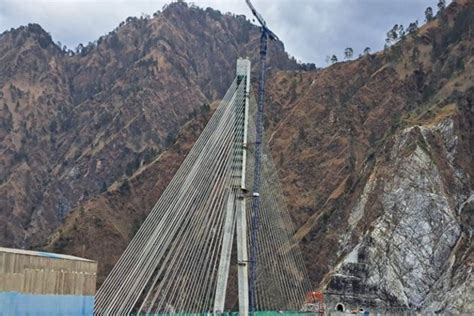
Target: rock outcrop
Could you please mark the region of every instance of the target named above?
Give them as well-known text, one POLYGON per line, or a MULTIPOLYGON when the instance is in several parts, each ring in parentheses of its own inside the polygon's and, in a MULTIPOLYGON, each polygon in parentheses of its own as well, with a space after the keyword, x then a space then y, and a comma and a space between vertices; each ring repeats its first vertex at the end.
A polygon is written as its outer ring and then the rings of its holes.
MULTIPOLYGON (((474 310, 472 299, 472 267, 466 260, 469 253, 465 248, 472 243, 471 232, 463 230, 463 214, 474 198, 474 194, 469 191, 470 176, 455 163, 457 154, 460 135, 459 124, 455 124, 456 113, 450 116, 437 123, 420 126, 413 126, 402 130, 393 137, 393 141, 387 144, 385 159, 377 163, 364 188, 364 192, 350 213, 349 228, 355 228, 360 221, 368 220, 363 212, 372 206, 367 204, 368 199, 375 202, 381 215, 373 221, 369 230, 361 237, 360 241, 333 271, 326 286, 331 307, 341 304, 347 307, 356 307, 394 313, 409 310, 434 313, 467 314, 474 310), (455 269, 455 262, 462 262, 463 268, 455 269)), ((340 239, 340 249, 344 249, 353 232, 349 229, 340 239)))

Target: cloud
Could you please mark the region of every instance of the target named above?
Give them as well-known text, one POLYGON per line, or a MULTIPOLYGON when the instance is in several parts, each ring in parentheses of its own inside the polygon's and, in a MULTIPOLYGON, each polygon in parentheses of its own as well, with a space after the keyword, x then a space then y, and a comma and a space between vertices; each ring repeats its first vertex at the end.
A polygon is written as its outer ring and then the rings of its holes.
POLYGON ((152 13, 161 8, 165 1, 127 1, 123 0, 119 1, 77 1, 73 1, 67 0, 63 1, 29 0, 0 0, 0 29, 7 29, 30 23, 39 23, 46 31, 50 32, 54 39, 62 42, 70 47, 73 47, 80 43, 85 43, 95 40, 102 35, 106 34, 115 28, 118 24, 129 16, 138 16, 144 13, 152 13))
POLYGON ((330 0, 304 1, 284 1, 275 2, 274 6, 270 8, 269 24, 283 41, 291 54, 306 62, 315 62, 320 66, 324 64, 325 56, 335 54, 341 59, 345 47, 352 47, 357 55, 366 47, 370 47, 374 50, 379 50, 383 48, 386 32, 395 24, 402 24, 406 25, 418 19, 422 23, 425 8, 431 3, 435 5, 436 1, 416 0, 330 0))
MULTIPOLYGON (((289 53, 304 62, 313 62, 320 66, 324 65, 325 56, 335 54, 341 59, 345 47, 352 47, 356 55, 366 47, 371 47, 373 51, 380 50, 383 46, 386 32, 396 23, 405 25, 416 20, 423 21, 424 10, 428 6, 436 7, 437 0, 272 0, 253 0, 255 7, 263 15, 271 29, 280 37, 289 53)), ((78 44, 96 40, 100 36, 108 33, 129 16, 139 16, 143 13, 150 14, 162 9, 163 5, 170 1, 160 0, 62 0, 0 0, 0 32, 11 28, 30 23, 38 23, 57 40, 72 48, 78 44)), ((224 12, 231 12, 251 16, 244 0, 194 0, 195 4, 204 8, 209 6, 224 12)))

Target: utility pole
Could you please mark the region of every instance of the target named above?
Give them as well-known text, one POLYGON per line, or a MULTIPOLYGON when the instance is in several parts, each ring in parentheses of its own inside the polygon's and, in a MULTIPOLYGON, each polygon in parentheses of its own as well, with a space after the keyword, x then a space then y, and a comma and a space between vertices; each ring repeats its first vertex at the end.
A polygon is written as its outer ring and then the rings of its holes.
POLYGON ((251 242, 250 261, 251 265, 250 278, 250 289, 249 293, 250 299, 250 311, 253 315, 256 309, 256 283, 257 273, 256 269, 258 248, 257 247, 259 224, 260 195, 261 179, 261 160, 262 152, 263 130, 263 120, 265 96, 265 69, 268 39, 273 40, 278 40, 278 38, 266 25, 265 21, 249 0, 245 0, 252 13, 261 25, 260 50, 260 68, 258 94, 258 102, 256 118, 256 134, 255 155, 254 178, 252 199, 251 228, 251 242))

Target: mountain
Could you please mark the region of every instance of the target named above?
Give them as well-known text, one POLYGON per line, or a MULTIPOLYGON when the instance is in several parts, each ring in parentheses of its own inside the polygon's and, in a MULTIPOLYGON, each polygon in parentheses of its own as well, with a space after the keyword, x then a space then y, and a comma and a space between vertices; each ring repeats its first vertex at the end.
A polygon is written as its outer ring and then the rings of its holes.
POLYGON ((455 1, 434 20, 383 52, 363 57, 351 62, 340 63, 316 72, 278 72, 269 82, 269 116, 277 118, 269 133, 270 144, 281 178, 286 199, 299 228, 295 236, 302 246, 311 278, 326 294, 326 301, 330 310, 336 307, 374 309, 396 313, 409 310, 425 313, 471 314, 474 310, 472 267, 473 262, 472 233, 474 197, 473 193, 474 107, 474 3, 470 1, 455 1))
MULTIPOLYGON (((474 134, 474 2, 465 0, 454 1, 435 19, 383 51, 313 71, 303 70, 285 55, 281 42, 270 48, 272 69, 267 82, 266 126, 267 135, 289 209, 297 227, 293 238, 300 242, 313 287, 324 292, 327 309, 364 309, 396 313, 409 311, 423 313, 470 314, 474 313, 472 268, 473 262, 472 236, 474 201, 473 166, 474 134)), ((50 236, 45 249, 99 259, 99 284, 111 268, 179 166, 211 114, 216 100, 222 95, 233 75, 236 56, 248 54, 255 61, 259 30, 242 18, 194 8, 179 3, 171 5, 152 19, 132 19, 82 54, 66 56, 35 26, 5 33, 0 37, 0 55, 20 62, 14 67, 0 66, 4 106, 0 116, 3 179, 0 221, 6 226, 4 240, 16 245, 32 246, 33 239, 39 244, 50 236), (14 32, 29 34, 23 40, 13 39, 14 32), (53 121, 58 122, 54 133, 46 128, 53 121), (158 63, 143 66, 149 55, 158 63), (51 208, 65 204, 63 222, 61 208, 51 208), (15 100, 24 111, 15 111, 15 100), (103 112, 111 115, 99 121, 103 112)))
MULTIPOLYGON (((0 149, 0 197, 0 241, 4 246, 29 247, 44 244, 49 235, 59 226, 70 211, 132 175, 140 166, 151 161, 171 145, 179 129, 188 121, 199 113, 207 110, 209 104, 223 95, 232 80, 237 56, 248 56, 255 61, 258 54, 259 29, 241 16, 224 15, 211 9, 202 10, 181 2, 171 4, 162 12, 157 12, 153 18, 129 18, 116 29, 98 40, 85 46, 80 45, 76 54, 61 50, 40 26, 33 24, 0 34, 0 149)), ((272 46, 270 60, 279 69, 298 69, 299 65, 285 53, 282 42, 274 42, 272 46)))

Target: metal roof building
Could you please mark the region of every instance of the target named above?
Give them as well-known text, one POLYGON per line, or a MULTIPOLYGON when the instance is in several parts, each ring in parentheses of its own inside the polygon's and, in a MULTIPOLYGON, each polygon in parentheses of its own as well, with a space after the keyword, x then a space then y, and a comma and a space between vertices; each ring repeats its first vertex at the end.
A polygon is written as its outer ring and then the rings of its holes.
POLYGON ((0 247, 0 316, 21 315, 92 315, 93 311, 97 266, 97 262, 82 258, 66 255, 35 251, 5 248, 0 247))

